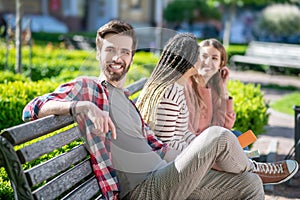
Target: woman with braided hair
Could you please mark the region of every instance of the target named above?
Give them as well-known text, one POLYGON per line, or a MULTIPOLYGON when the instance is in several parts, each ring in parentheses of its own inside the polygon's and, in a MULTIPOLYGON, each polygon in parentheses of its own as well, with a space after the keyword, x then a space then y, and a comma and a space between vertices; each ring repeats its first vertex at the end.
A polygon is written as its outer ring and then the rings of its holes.
POLYGON ((177 34, 173 40, 166 45, 162 54, 160 60, 144 87, 137 102, 137 106, 140 111, 142 116, 145 121, 155 133, 158 138, 167 143, 174 149, 181 151, 197 136, 193 133, 188 131, 188 110, 184 97, 184 86, 187 79, 192 75, 197 74, 200 69, 199 50, 196 37, 191 34, 177 34))

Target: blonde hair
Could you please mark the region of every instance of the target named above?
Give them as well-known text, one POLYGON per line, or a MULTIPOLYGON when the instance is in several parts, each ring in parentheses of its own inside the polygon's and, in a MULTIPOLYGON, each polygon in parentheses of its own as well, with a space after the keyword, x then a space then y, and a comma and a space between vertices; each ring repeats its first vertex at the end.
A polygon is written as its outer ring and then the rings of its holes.
POLYGON ((137 107, 146 123, 153 122, 156 115, 156 108, 165 92, 168 87, 176 82, 180 78, 182 77, 184 73, 194 66, 198 59, 199 55, 199 46, 197 43, 197 38, 193 34, 185 33, 175 35, 172 39, 170 39, 164 48, 158 63, 152 73, 145 85, 141 93, 137 102, 137 107))

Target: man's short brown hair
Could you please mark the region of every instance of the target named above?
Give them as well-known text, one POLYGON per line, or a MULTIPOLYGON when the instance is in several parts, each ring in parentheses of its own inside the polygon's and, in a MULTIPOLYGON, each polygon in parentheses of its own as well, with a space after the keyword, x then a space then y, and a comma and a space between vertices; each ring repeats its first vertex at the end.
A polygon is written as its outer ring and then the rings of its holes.
POLYGON ((106 36, 104 35, 111 33, 116 34, 120 34, 124 35, 129 36, 131 37, 133 41, 132 48, 132 56, 133 56, 136 50, 137 46, 137 38, 135 32, 133 28, 130 24, 120 20, 111 20, 111 21, 101 27, 97 30, 96 42, 97 54, 97 58, 99 61, 99 57, 98 55, 102 47, 104 37, 106 36))

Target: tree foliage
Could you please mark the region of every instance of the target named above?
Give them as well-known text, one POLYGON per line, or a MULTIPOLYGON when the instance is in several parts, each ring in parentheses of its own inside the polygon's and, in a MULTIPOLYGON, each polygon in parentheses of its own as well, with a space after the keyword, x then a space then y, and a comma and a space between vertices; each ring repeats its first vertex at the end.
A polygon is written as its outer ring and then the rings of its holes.
POLYGON ((209 5, 206 1, 200 0, 174 0, 174 1, 168 4, 164 11, 164 17, 166 21, 171 22, 179 23, 185 21, 191 23, 195 21, 203 21, 209 19, 220 19, 220 13, 218 9, 209 5))
POLYGON ((287 36, 295 34, 298 34, 300 31, 300 10, 297 6, 293 5, 285 4, 276 4, 269 6, 264 9, 260 18, 258 22, 258 26, 260 30, 264 30, 266 35, 269 35, 277 37, 278 36, 287 36))
POLYGON ((300 0, 207 0, 207 4, 211 6, 211 7, 220 6, 224 7, 229 13, 229 17, 226 19, 225 20, 224 33, 223 38, 223 42, 224 46, 228 47, 230 43, 230 32, 232 20, 233 17, 236 9, 236 7, 240 7, 248 5, 263 6, 273 3, 282 3, 287 2, 296 3, 300 4, 300 0))

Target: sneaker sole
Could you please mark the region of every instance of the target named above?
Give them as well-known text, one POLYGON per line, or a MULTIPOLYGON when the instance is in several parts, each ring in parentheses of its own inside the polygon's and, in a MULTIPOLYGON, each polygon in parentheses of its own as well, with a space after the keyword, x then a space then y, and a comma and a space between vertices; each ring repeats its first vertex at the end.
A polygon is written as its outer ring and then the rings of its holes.
POLYGON ((285 182, 291 178, 297 173, 299 168, 299 164, 295 161, 297 163, 296 166, 296 167, 292 173, 284 179, 278 182, 274 183, 268 183, 262 185, 275 185, 280 184, 285 182))

